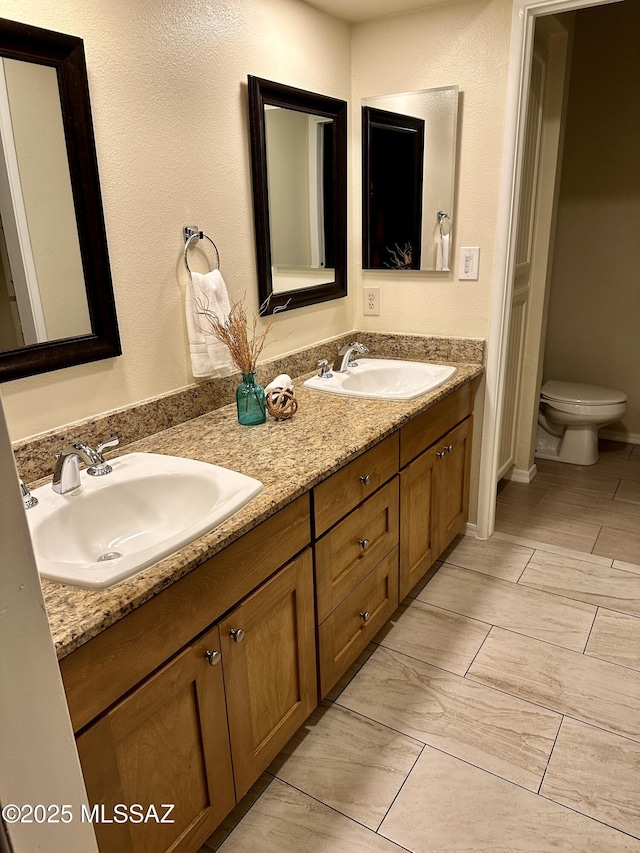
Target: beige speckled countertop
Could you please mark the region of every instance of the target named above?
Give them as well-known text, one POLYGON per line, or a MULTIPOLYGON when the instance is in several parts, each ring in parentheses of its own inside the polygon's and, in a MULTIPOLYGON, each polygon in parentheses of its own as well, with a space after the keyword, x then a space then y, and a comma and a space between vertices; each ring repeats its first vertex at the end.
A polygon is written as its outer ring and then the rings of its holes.
POLYGON ((143 451, 183 456, 229 467, 261 480, 265 487, 263 492, 228 520, 181 550, 131 578, 105 590, 86 590, 43 580, 42 584, 48 616, 59 659, 64 657, 199 565, 226 546, 418 414, 482 373, 482 364, 456 362, 457 371, 453 378, 432 392, 415 400, 399 402, 363 400, 312 391, 303 387, 301 378, 295 382, 299 410, 291 420, 278 422, 269 417, 264 425, 246 428, 238 424, 235 405, 228 405, 128 445, 124 452, 143 451))

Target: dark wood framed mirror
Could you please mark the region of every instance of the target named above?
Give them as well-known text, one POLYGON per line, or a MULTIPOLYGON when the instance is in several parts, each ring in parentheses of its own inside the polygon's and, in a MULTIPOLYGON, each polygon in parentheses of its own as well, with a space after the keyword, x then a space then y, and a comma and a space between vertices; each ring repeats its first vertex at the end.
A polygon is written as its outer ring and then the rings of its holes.
POLYGON ((106 239, 83 42, 80 38, 0 18, 0 211, 4 240, 0 240, 0 382, 119 355, 121 350, 106 239))
POLYGON ((249 120, 259 299, 263 315, 296 308, 347 296, 346 186, 347 102, 255 77, 249 76, 249 120))

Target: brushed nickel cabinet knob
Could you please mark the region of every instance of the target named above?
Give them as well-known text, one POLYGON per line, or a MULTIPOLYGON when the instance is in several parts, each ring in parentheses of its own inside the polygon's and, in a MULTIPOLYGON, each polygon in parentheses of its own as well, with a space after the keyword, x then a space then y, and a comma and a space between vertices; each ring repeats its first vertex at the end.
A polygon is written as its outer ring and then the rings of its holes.
POLYGON ((360 479, 363 485, 368 486, 370 485, 371 481, 371 476, 368 474, 360 477, 360 479))
POLYGON ((229 633, 230 637, 235 641, 233 642, 239 643, 243 641, 245 637, 245 631, 241 627, 237 629, 231 629, 229 633))
POLYGON ((370 617, 370 612, 368 611, 363 611, 359 613, 362 619, 365 623, 369 621, 370 617))
POLYGON ((205 656, 208 662, 211 666, 215 666, 219 663, 221 659, 221 655, 220 651, 216 650, 212 651, 208 649, 205 653, 205 656))
POLYGON ((358 544, 360 545, 363 550, 367 550, 370 544, 369 540, 365 538, 359 538, 358 540, 358 544))

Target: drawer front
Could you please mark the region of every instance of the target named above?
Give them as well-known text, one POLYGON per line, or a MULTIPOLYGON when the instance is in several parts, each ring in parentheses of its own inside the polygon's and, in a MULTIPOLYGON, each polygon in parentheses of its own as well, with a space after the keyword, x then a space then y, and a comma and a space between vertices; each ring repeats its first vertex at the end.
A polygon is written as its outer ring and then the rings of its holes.
POLYGON ((414 418, 400 429, 400 466, 402 467, 408 463, 466 417, 472 412, 477 381, 471 381, 428 410, 414 418))
POLYGON ((399 493, 398 478, 396 477, 373 495, 321 538, 316 544, 316 584, 318 623, 322 622, 369 573, 378 562, 399 542, 399 493))
POLYGON ((396 548, 383 559, 361 583, 331 614, 319 627, 320 692, 323 698, 394 612, 398 603, 398 549, 396 548))
POLYGON ((399 455, 399 433, 394 433, 315 487, 313 491, 314 501, 315 532, 318 537, 374 492, 397 472, 399 455))

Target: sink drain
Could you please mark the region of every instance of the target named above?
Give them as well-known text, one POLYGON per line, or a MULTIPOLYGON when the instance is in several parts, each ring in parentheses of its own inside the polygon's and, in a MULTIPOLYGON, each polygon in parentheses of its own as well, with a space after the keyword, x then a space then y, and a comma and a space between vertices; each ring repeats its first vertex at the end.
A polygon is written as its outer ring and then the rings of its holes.
POLYGON ((122 557, 123 555, 119 552, 115 551, 111 551, 103 554, 98 558, 97 562, 104 562, 114 560, 122 557))

